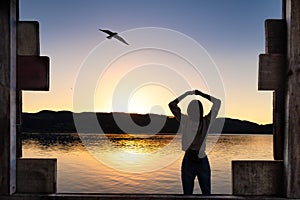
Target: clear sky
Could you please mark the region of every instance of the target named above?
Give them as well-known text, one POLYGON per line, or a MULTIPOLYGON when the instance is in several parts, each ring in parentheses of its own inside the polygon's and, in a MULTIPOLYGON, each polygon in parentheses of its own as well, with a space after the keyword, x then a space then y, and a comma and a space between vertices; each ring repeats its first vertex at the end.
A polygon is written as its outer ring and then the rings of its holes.
MULTIPOLYGON (((128 48, 133 48, 138 42, 132 36, 137 32, 132 30, 148 27, 157 27, 177 32, 198 43, 207 51, 214 63, 221 79, 223 92, 219 97, 224 101, 222 116, 252 121, 263 124, 272 122, 272 91, 258 91, 257 87, 258 79, 258 55, 264 52, 265 39, 264 32, 264 20, 281 18, 281 0, 113 0, 20 0, 20 20, 37 20, 40 24, 40 32, 41 54, 49 56, 51 60, 50 71, 50 91, 44 92, 23 91, 23 112, 37 112, 41 110, 66 110, 77 111, 74 107, 74 92, 85 62, 91 62, 91 52, 96 52, 110 43, 109 51, 114 51, 116 47, 125 50, 126 45, 105 39, 105 33, 98 32, 98 28, 108 29, 119 32, 123 36, 130 40, 128 48)), ((94 86, 94 111, 106 112, 113 111, 124 111, 144 113, 151 112, 170 114, 166 104, 178 95, 172 89, 182 87, 181 81, 173 82, 162 88, 163 78, 169 76, 165 65, 176 66, 175 61, 170 52, 142 51, 131 54, 124 58, 117 59, 117 64, 106 71, 110 76, 99 78, 94 86), (151 77, 155 77, 156 82, 161 84, 144 84, 138 81, 140 88, 128 86, 129 81, 140 79, 151 81, 151 77), (121 102, 125 96, 126 105, 113 108, 111 101, 121 102), (133 65, 143 66, 128 75, 133 65), (147 68, 151 57, 156 62, 147 68), (170 62, 166 63, 160 59, 168 58, 170 62), (153 76, 154 71, 158 76, 153 76)), ((194 72, 188 69, 184 72, 193 79, 192 88, 196 88, 206 91, 215 91, 210 87, 218 87, 208 82, 205 86, 205 77, 196 84, 193 76, 194 72)), ((155 42, 156 37, 151 38, 147 35, 143 40, 155 42)), ((98 59, 105 60, 105 55, 101 54, 98 59)), ((82 98, 90 98, 82 92, 82 98)), ((79 111, 92 111, 84 108, 79 111)), ((86 80, 88 84, 89 79, 87 74, 86 80)), ((179 59, 177 64, 184 61, 179 59)), ((218 96, 218 91, 214 95, 218 96)))

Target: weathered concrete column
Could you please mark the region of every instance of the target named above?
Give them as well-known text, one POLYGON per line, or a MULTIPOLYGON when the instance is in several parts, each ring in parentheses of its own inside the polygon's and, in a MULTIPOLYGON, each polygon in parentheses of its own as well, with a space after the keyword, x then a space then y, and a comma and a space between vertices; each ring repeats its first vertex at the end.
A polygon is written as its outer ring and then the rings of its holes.
POLYGON ((0 115, 0 194, 11 194, 15 192, 16 178, 16 138, 16 89, 16 25, 18 9, 18 0, 0 0, 0 33, 1 37, 0 48, 0 115))
POLYGON ((286 191, 287 197, 292 198, 300 198, 300 0, 283 0, 284 6, 286 10, 285 12, 285 16, 287 24, 287 58, 288 66, 287 83, 288 85, 286 99, 286 121, 285 132, 286 132, 284 152, 284 161, 286 184, 286 191))

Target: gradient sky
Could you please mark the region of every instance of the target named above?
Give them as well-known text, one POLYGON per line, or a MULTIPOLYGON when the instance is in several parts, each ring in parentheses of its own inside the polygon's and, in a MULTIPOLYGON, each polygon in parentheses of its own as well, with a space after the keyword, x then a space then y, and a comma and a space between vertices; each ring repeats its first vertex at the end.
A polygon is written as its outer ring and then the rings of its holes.
MULTIPOLYGON (((272 122, 272 91, 257 91, 258 69, 258 55, 264 52, 265 39, 264 32, 264 20, 281 18, 281 0, 116 0, 112 1, 100 0, 20 0, 20 20, 37 20, 40 24, 41 55, 46 55, 51 58, 50 75, 50 91, 44 92, 37 92, 23 91, 23 112, 37 112, 41 110, 73 110, 73 93, 77 75, 83 62, 92 50, 103 41, 107 40, 104 33, 98 32, 98 28, 110 29, 121 33, 132 29, 146 27, 158 27, 170 29, 184 34, 196 41, 207 51, 217 66, 222 79, 226 99, 222 105, 224 110, 223 116, 256 122, 263 124, 272 122)), ((163 95, 164 91, 161 87, 152 86, 136 92, 128 104, 129 112, 147 112, 155 104, 163 104, 158 110, 163 109, 165 114, 170 114, 166 104, 174 98, 171 92, 163 95), (158 101, 154 93, 159 93, 162 100, 158 101)), ((111 108, 109 103, 105 104, 108 99, 103 92, 101 95, 95 94, 96 101, 101 102, 96 111, 109 112, 111 108)), ((192 86, 205 90, 201 84, 192 86)), ((108 87, 105 91, 109 93, 113 88, 108 87)), ((179 83, 174 83, 174 87, 180 87, 179 83)), ((113 111, 124 111, 121 109, 113 111)))

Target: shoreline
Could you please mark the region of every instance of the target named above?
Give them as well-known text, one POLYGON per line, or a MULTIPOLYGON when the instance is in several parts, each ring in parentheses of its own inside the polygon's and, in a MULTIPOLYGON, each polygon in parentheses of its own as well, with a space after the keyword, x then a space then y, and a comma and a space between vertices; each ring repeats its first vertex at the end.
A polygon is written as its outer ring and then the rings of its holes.
MULTIPOLYGON (((85 133, 67 132, 22 132, 21 136, 22 135, 72 135, 87 134, 85 135, 92 134, 105 134, 114 135, 147 135, 151 136, 155 135, 162 136, 167 135, 165 136, 172 135, 182 135, 179 133, 154 133, 156 134, 148 133, 91 133, 85 133)), ((273 135, 273 133, 209 133, 208 135, 246 135, 273 135)))

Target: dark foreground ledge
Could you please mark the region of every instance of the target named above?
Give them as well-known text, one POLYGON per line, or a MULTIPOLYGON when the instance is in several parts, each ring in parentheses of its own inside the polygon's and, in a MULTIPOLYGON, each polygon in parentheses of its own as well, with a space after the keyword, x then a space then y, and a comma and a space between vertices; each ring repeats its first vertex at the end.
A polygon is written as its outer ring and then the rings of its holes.
POLYGON ((259 200, 263 199, 268 200, 282 200, 286 198, 275 197, 259 196, 244 196, 222 195, 213 195, 209 196, 197 195, 191 195, 169 194, 162 195, 160 194, 103 194, 85 193, 87 194, 79 193, 78 194, 72 193, 65 194, 63 193, 58 193, 56 194, 45 195, 41 194, 15 194, 11 196, 0 196, 0 200, 47 200, 45 199, 54 200, 162 200, 173 200, 184 199, 188 200, 193 199, 205 199, 209 200, 213 199, 222 200, 236 199, 243 200, 259 200))

